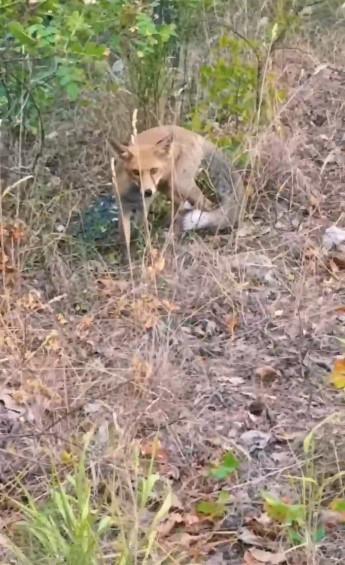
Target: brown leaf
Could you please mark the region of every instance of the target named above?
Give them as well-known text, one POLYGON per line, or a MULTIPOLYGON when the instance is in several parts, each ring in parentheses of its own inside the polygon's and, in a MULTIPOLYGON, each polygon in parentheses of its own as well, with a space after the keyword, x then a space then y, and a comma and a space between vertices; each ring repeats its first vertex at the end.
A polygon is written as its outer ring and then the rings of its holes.
POLYGON ((184 521, 182 515, 176 512, 175 512, 170 514, 169 515, 167 519, 167 520, 160 524, 157 529, 158 533, 162 536, 168 536, 177 525, 181 525, 184 521))
POLYGON ((268 384, 273 382, 278 378, 279 374, 279 373, 276 369, 271 366, 267 365, 263 365, 263 366, 257 368, 255 372, 255 376, 261 380, 264 383, 268 384))
POLYGON ((259 563, 252 555, 249 551, 246 551, 243 557, 244 560, 243 565, 258 565, 259 563))
POLYGON ((345 388, 345 358, 338 358, 334 361, 332 371, 328 376, 328 379, 331 384, 337 389, 341 389, 345 388))
POLYGON ((253 546, 261 548, 267 548, 274 549, 277 545, 265 539, 260 536, 254 534, 250 529, 246 527, 242 527, 237 537, 238 541, 239 541, 247 545, 253 546))
POLYGON ((144 360, 137 357, 134 357, 132 361, 132 368, 134 385, 135 384, 140 387, 146 386, 150 380, 152 376, 153 372, 153 368, 151 364, 144 360))
POLYGON ((186 513, 184 517, 185 524, 189 526, 193 526, 201 521, 199 517, 195 514, 190 513, 186 513))
POLYGON ((330 261, 332 264, 336 266, 337 270, 344 270, 345 268, 345 254, 339 251, 335 251, 330 254, 330 261))
POLYGON ((12 239, 17 243, 25 237, 25 232, 23 228, 24 227, 17 223, 12 224, 14 225, 9 226, 9 234, 12 239))
POLYGON ((76 330, 78 334, 82 333, 86 333, 91 328, 93 321, 93 317, 89 315, 85 315, 77 325, 76 328, 76 330))
POLYGON ((286 562, 286 557, 284 551, 280 551, 276 553, 272 553, 272 552, 256 548, 251 548, 246 553, 250 555, 250 557, 254 558, 254 562, 246 561, 251 565, 258 565, 263 563, 273 565, 278 565, 282 563, 286 562))
MULTIPOLYGON (((260 538, 265 538, 274 541, 277 539, 281 532, 280 527, 270 518, 268 514, 264 512, 258 517, 249 517, 245 522, 246 526, 257 536, 260 538)), ((267 548, 267 543, 265 547, 267 548)))
POLYGON ((153 457, 157 461, 165 463, 169 462, 168 461, 168 456, 167 451, 163 448, 159 439, 156 439, 152 441, 140 441, 140 451, 142 456, 153 457))
POLYGON ((229 332, 233 335, 235 329, 238 325, 238 320, 235 314, 231 314, 233 315, 228 316, 225 321, 226 326, 229 332))

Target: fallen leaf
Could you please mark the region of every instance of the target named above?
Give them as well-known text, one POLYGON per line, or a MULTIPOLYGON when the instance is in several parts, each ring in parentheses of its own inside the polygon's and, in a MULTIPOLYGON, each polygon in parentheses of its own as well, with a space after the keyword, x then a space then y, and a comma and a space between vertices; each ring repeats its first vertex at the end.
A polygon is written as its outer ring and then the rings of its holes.
POLYGON ((14 222, 13 224, 8 226, 8 231, 10 236, 13 240, 13 241, 17 243, 24 238, 26 234, 25 235, 24 225, 18 222, 14 222))
POLYGON ((330 260, 332 271, 335 265, 337 271, 340 270, 344 270, 345 268, 345 253, 340 251, 332 251, 330 255, 330 260))
POLYGON ((147 457, 151 457, 157 461, 166 463, 168 460, 168 456, 166 450, 163 448, 159 439, 155 439, 152 441, 140 441, 140 449, 141 455, 147 457))
POLYGON ((151 253, 152 265, 148 267, 148 269, 147 270, 150 276, 154 276, 159 273, 163 271, 165 266, 165 260, 163 256, 156 250, 158 249, 152 249, 151 253))
POLYGON ((229 493, 225 491, 220 491, 219 495, 217 500, 205 500, 199 501, 196 505, 196 511, 209 517, 213 519, 216 518, 223 517, 226 509, 226 505, 229 500, 229 493))
POLYGON ((96 281, 100 287, 100 291, 106 296, 111 296, 113 297, 117 295, 122 294, 129 290, 129 281, 125 280, 116 280, 110 277, 101 277, 96 281))
POLYGON ((249 551, 246 551, 244 554, 243 558, 244 560, 243 565, 258 565, 259 562, 255 559, 249 551))
POLYGON ((239 468, 239 462, 235 456, 231 452, 227 452, 222 458, 219 463, 211 468, 209 472, 209 475, 217 479, 221 480, 226 478, 234 472, 239 468))
POLYGON ((194 526, 194 525, 199 523, 200 521, 200 519, 196 514, 188 513, 184 515, 184 521, 186 525, 190 526, 194 526))
POLYGON ((250 546, 253 546, 266 549, 268 548, 273 550, 276 549, 276 543, 263 538, 253 533, 250 529, 246 527, 242 527, 239 532, 237 536, 238 541, 250 546))
POLYGON ((183 516, 180 514, 176 512, 169 514, 168 518, 165 521, 158 525, 157 529, 158 533, 162 536, 168 536, 177 525, 181 525, 184 521, 183 516))
POLYGON ((303 504, 293 504, 286 502, 282 499, 277 498, 273 496, 269 493, 262 492, 261 494, 264 500, 264 509, 268 516, 277 521, 285 525, 291 525, 295 523, 301 526, 305 523, 305 508, 303 504))
POLYGON ((336 389, 341 389, 345 388, 345 358, 339 358, 334 361, 332 371, 328 376, 328 379, 331 384, 333 384, 336 389))
POLYGON ((89 315, 85 315, 87 316, 84 316, 78 324, 77 323, 76 330, 78 335, 81 333, 86 333, 91 328, 93 321, 93 317, 89 315))
POLYGON ((151 378, 153 373, 153 368, 151 364, 144 360, 137 357, 134 357, 132 361, 133 380, 136 385, 141 386, 146 385, 151 378))
POLYGON ((255 560, 257 564, 262 563, 273 565, 278 565, 281 563, 287 562, 286 561, 285 551, 280 551, 276 553, 272 553, 272 552, 257 548, 252 548, 247 551, 255 560))
POLYGON ((263 538, 267 538, 273 540, 277 539, 281 532, 280 525, 277 525, 264 511, 260 516, 250 517, 245 520, 245 524, 254 534, 263 538))
POLYGON ((333 260, 334 259, 330 259, 328 267, 334 274, 338 273, 340 269, 339 268, 337 265, 333 260))
POLYGON ((177 310, 178 310, 178 306, 175 304, 165 299, 164 299, 162 300, 161 301, 161 305, 164 310, 168 313, 171 313, 177 310))
POLYGON ((342 521, 345 522, 345 499, 341 499, 337 498, 330 503, 330 509, 336 512, 341 515, 342 515, 342 521))
POLYGON ((255 372, 255 376, 260 379, 264 383, 271 383, 275 381, 278 377, 279 376, 279 372, 273 367, 268 365, 264 365, 262 366, 257 368, 255 372))
POLYGON ((228 330, 231 334, 233 334, 235 329, 238 325, 238 320, 236 316, 237 315, 231 315, 227 317, 225 321, 225 324, 228 330))
POLYGON ((58 322, 62 325, 66 325, 68 322, 64 316, 62 315, 64 314, 58 313, 56 317, 58 322))

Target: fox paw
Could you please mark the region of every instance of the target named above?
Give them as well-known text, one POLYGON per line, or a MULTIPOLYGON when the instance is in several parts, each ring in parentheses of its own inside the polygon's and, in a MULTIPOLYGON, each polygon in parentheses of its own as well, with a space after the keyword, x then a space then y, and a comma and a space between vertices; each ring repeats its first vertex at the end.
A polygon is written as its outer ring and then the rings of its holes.
POLYGON ((185 214, 186 215, 182 219, 181 226, 183 231, 186 231, 206 228, 208 225, 208 214, 209 213, 195 209, 185 214))

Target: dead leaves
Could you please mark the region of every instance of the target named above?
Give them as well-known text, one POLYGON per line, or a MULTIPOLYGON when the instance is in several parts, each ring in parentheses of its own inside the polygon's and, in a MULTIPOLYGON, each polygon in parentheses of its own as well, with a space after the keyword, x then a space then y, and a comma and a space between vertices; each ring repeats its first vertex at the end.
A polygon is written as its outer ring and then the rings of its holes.
POLYGON ((225 324, 227 329, 233 338, 235 329, 238 326, 239 322, 237 317, 236 314, 232 314, 225 318, 225 324))
MULTIPOLYGON (((160 537, 167 537, 172 535, 174 531, 179 530, 183 530, 183 534, 181 531, 181 537, 183 537, 185 545, 189 545, 191 539, 191 535, 196 533, 200 527, 200 519, 195 514, 186 512, 173 512, 168 515, 166 520, 159 525, 158 530, 160 537)), ((181 539, 179 541, 181 544, 181 539)))
POLYGON ((24 240, 27 235, 27 230, 25 224, 19 220, 10 221, 2 220, 0 223, 0 239, 1 243, 0 256, 0 272, 7 275, 11 275, 11 278, 17 274, 16 260, 17 254, 17 249, 22 240, 24 240))
POLYGON ((286 562, 286 556, 284 551, 280 551, 276 553, 271 552, 256 548, 252 548, 244 553, 244 565, 258 565, 263 564, 278 565, 282 563, 286 562))
POLYGON ((342 357, 335 360, 333 365, 332 372, 328 375, 328 379, 331 384, 337 389, 341 389, 345 388, 345 358, 342 357))
POLYGON ((279 371, 271 366, 268 365, 264 365, 259 367, 255 370, 255 377, 259 380, 261 384, 270 384, 277 380, 277 379, 279 375, 279 371))
POLYGON ((164 255, 161 255, 157 249, 151 249, 150 256, 151 261, 151 265, 148 266, 147 271, 149 278, 153 279, 164 270, 165 266, 165 260, 163 256, 164 255))
POLYGON ((155 295, 149 293, 145 293, 138 297, 122 297, 118 302, 117 306, 118 312, 121 316, 132 319, 135 324, 147 330, 153 329, 159 322, 160 316, 169 314, 177 309, 176 305, 165 299, 162 299, 155 295))
POLYGON ((131 369, 132 367, 132 376, 133 382, 140 391, 144 391, 148 386, 153 374, 153 365, 144 360, 136 356, 132 360, 131 369))
POLYGON ((61 405, 62 399, 60 395, 53 389, 44 384, 39 378, 34 379, 27 379, 21 388, 17 389, 4 388, 0 390, 0 406, 2 406, 2 418, 4 414, 9 421, 32 422, 39 422, 42 416, 45 411, 50 411, 61 405))

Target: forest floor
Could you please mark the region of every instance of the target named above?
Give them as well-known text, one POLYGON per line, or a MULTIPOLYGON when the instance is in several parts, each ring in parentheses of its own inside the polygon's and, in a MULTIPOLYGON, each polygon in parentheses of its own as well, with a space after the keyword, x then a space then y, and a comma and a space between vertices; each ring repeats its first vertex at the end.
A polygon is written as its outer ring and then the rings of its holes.
MULTIPOLYGON (((51 484, 52 468, 62 475, 74 472, 79 448, 88 432, 93 434, 88 456, 93 506, 100 516, 107 514, 106 489, 116 491, 124 523, 134 528, 134 474, 146 473, 148 459, 161 477, 151 501, 140 519, 143 530, 152 524, 164 492, 173 490, 168 511, 155 526, 156 550, 150 562, 233 564, 288 563, 297 565, 343 563, 345 553, 344 514, 331 501, 345 499, 342 477, 345 461, 343 391, 335 388, 328 378, 335 360, 345 349, 345 256, 342 250, 328 251, 322 242, 326 229, 335 224, 345 229, 345 70, 317 65, 296 56, 284 61, 284 75, 291 89, 275 123, 256 143, 259 169, 251 181, 255 205, 236 234, 213 236, 196 235, 158 247, 149 267, 137 260, 132 278, 127 270, 100 258, 90 258, 63 235, 69 210, 77 209, 81 200, 96 193, 110 169, 104 153, 97 155, 97 129, 78 120, 48 136, 48 149, 59 146, 56 169, 41 167, 35 185, 48 187, 38 201, 26 198, 24 224, 10 222, 4 238, 3 285, 1 301, 0 489, 3 495, 2 531, 11 532, 20 514, 13 500, 23 500, 19 483, 24 483, 35 499, 40 500, 51 484), (140 463, 133 463, 136 446, 140 463), (51 223, 50 234, 41 227, 51 223)), ((106 534, 101 562, 115 562, 111 534, 106 534)))

